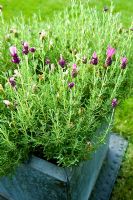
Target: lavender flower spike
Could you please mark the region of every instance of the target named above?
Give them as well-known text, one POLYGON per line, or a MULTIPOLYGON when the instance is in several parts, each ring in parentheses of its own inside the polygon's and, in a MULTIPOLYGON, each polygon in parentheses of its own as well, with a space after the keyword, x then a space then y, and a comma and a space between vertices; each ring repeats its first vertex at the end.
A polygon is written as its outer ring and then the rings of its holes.
POLYGON ((116 51, 115 49, 109 46, 106 53, 107 57, 105 63, 105 65, 106 67, 111 66, 112 62, 112 58, 116 51))
POLYGON ((50 59, 47 58, 45 62, 46 65, 50 65, 51 61, 50 63, 50 59))
POLYGON ((71 90, 74 86, 76 84, 73 82, 72 82, 68 84, 68 86, 71 90))
POLYGON ((17 56, 13 58, 12 61, 13 63, 18 64, 20 63, 20 60, 18 56, 17 56))
POLYGON ((17 48, 15 46, 11 46, 9 49, 12 57, 18 56, 17 55, 17 48))
POLYGON ((15 46, 11 46, 9 49, 12 57, 13 58, 12 61, 13 63, 18 64, 20 63, 20 60, 17 54, 17 48, 15 46))
POLYGON ((12 87, 15 88, 16 86, 16 82, 14 78, 15 77, 11 77, 10 79, 9 77, 9 82, 12 87))
POLYGON ((126 59, 128 58, 125 57, 121 58, 121 69, 125 69, 127 65, 128 60, 126 59))
POLYGON ((24 42, 23 44, 23 48, 22 53, 26 55, 29 53, 29 46, 27 42, 24 42))
POLYGON ((115 97, 112 101, 112 107, 115 108, 118 104, 118 102, 116 98, 115 97))
POLYGON ((31 53, 34 53, 36 50, 36 48, 34 47, 32 47, 29 49, 31 53))
POLYGON ((60 59, 58 62, 61 67, 64 68, 66 64, 66 62, 62 56, 61 54, 60 59))
POLYGON ((98 63, 98 58, 96 52, 94 52, 91 59, 90 64, 97 65, 98 63))
POLYGON ((76 77, 78 73, 77 69, 77 65, 75 64, 73 64, 72 75, 71 73, 72 77, 72 78, 76 77))

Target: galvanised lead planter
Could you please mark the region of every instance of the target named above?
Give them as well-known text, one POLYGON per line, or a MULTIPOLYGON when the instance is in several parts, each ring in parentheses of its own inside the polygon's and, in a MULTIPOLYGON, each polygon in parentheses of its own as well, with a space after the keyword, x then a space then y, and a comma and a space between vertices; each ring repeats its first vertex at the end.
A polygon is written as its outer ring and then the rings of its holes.
POLYGON ((104 144, 101 145, 96 152, 93 152, 90 160, 81 162, 78 166, 67 168, 59 167, 49 162, 34 156, 25 164, 21 165, 16 171, 15 175, 11 178, 7 177, 3 177, 0 182, 0 194, 9 199, 10 200, 68 200, 88 200, 89 197, 96 181, 102 165, 107 153, 109 144, 109 136, 107 136, 104 144))

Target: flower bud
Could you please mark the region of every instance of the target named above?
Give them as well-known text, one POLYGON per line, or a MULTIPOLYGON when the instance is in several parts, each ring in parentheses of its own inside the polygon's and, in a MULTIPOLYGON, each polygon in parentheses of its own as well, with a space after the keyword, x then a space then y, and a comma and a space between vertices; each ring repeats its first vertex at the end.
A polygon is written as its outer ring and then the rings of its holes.
POLYGON ((9 82, 12 87, 15 88, 16 86, 16 82, 14 78, 15 77, 11 77, 10 79, 9 77, 9 82))
POLYGON ((106 55, 107 55, 105 63, 105 67, 111 66, 112 62, 112 58, 116 51, 115 49, 109 46, 107 50, 106 55))
POLYGON ((29 46, 27 42, 23 42, 23 48, 22 53, 26 55, 29 53, 29 46))
POLYGON ((28 50, 32 53, 34 53, 36 50, 36 48, 34 47, 32 47, 28 50))
POLYGON ((51 61, 50 63, 50 59, 47 58, 45 62, 46 65, 50 65, 51 61))
POLYGON ((66 64, 66 62, 62 56, 61 54, 59 61, 58 62, 61 67, 64 68, 66 64))
POLYGON ((74 86, 76 84, 73 82, 72 82, 68 84, 68 86, 71 90, 74 86))
POLYGON ((94 52, 91 59, 90 64, 97 65, 98 63, 98 58, 96 52, 94 52))
POLYGON ((115 97, 112 101, 112 107, 115 108, 118 104, 118 102, 116 98, 115 97))
POLYGON ((72 75, 72 78, 76 77, 78 73, 77 69, 77 65, 75 64, 73 64, 73 67, 71 75, 72 75))
POLYGON ((19 64, 20 62, 20 60, 17 54, 17 48, 15 46, 11 46, 9 49, 12 57, 12 62, 16 64, 19 64))
POLYGON ((128 61, 126 57, 123 57, 121 60, 121 69, 125 69, 127 65, 127 63, 128 61))

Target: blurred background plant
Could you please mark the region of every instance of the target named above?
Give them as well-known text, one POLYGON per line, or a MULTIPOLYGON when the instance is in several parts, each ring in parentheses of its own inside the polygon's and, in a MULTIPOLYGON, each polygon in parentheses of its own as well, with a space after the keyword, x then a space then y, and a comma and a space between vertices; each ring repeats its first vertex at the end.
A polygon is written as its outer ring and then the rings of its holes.
MULTIPOLYGON (((114 131, 115 131, 123 135, 129 140, 129 146, 124 163, 123 162, 123 167, 119 175, 119 176, 112 198, 113 200, 117 199, 124 200, 128 199, 132 199, 133 193, 133 183, 132 178, 133 174, 131 173, 132 171, 133 161, 132 157, 133 143, 133 118, 132 114, 133 110, 132 85, 132 73, 130 73, 129 76, 131 80, 130 83, 129 87, 129 91, 125 102, 121 104, 117 110, 115 118, 115 122, 114 131)), ((47 1, 45 1, 45 5, 44 6, 44 1, 37 1, 27 0, 25 4, 23 1, 4 1, 4 0, 0 2, 3 6, 3 10, 4 16, 7 22, 9 22, 9 19, 14 19, 12 18, 20 15, 20 10, 21 10, 27 21, 32 17, 34 12, 38 12, 38 8, 39 9, 43 19, 44 21, 48 16, 51 20, 53 16, 53 11, 62 10, 67 5, 68 1, 65 1, 65 5, 64 5, 64 1, 56 1, 56 2, 51 0, 47 1), (32 8, 31 6, 32 3, 32 8)), ((119 31, 124 28, 124 29, 128 30, 133 27, 133 23, 131 27, 130 25, 132 18, 133 8, 132 1, 126 1, 122 0, 116 1, 114 0, 115 12, 120 11, 122 14, 122 20, 123 24, 120 30, 119 31)), ((110 1, 102 0, 103 1, 93 0, 95 1, 90 1, 89 5, 92 7, 96 7, 99 11, 103 11, 108 12, 108 9, 110 9, 110 1)), ((4 32, 6 37, 7 37, 6 40, 10 39, 9 29, 5 28, 4 32)), ((5 60, 8 58, 6 54, 7 50, 9 46, 5 47, 5 60)), ((14 22, 13 28, 17 27, 16 26, 16 22, 14 22)), ((4 67, 2 63, 1 65, 3 69, 5 69, 5 65, 4 67)), ((17 33, 12 33, 17 36, 17 33)), ((23 30, 25 30, 25 26, 24 25, 23 30)), ((0 45, 2 44, 1 42, 0 45)))

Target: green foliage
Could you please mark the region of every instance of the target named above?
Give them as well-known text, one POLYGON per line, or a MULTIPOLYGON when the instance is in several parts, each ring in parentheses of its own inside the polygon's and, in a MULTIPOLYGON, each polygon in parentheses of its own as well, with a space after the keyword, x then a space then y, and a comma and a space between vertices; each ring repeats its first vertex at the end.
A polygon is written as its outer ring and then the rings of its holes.
POLYGON ((123 92, 123 86, 128 85, 128 81, 127 76, 130 71, 131 49, 132 32, 124 29, 120 31, 121 26, 120 15, 112 15, 112 9, 109 13, 98 12, 94 9, 89 9, 87 4, 74 3, 63 13, 59 13, 55 18, 53 22, 47 23, 39 22, 42 20, 34 16, 33 20, 34 24, 30 23, 26 25, 23 17, 15 20, 9 25, 3 22, 1 29, 0 44, 1 57, 0 64, 2 67, 0 74, 0 81, 5 91, 1 90, 0 102, 1 108, 0 123, 0 175, 10 172, 19 163, 28 158, 29 154, 34 154, 50 160, 56 160, 57 164, 65 166, 69 166, 77 164, 82 160, 88 159, 90 154, 101 141, 103 141, 110 127, 104 131, 101 138, 96 136, 96 131, 104 119, 110 126, 111 122, 108 118, 109 113, 114 111, 111 105, 112 99, 116 97, 121 101, 123 100, 123 95, 126 95, 125 88, 123 92), (106 50, 109 45, 117 49, 116 54, 113 58, 112 66, 107 68, 104 66, 106 57, 106 50), (17 46, 19 57, 22 59, 19 65, 12 64, 9 49, 13 45, 17 46), (34 54, 22 55, 22 46, 21 41, 27 41, 30 46, 36 46, 36 51, 34 54), (96 51, 99 59, 98 65, 94 66, 90 64, 90 60, 94 51, 96 51), (120 60, 123 55, 127 57, 129 61, 128 67, 122 71, 120 60), (61 53, 67 64, 63 70, 58 63, 61 53), (75 62, 77 66, 77 76, 72 79, 72 66, 75 62), (12 87, 9 82, 9 77, 15 77, 16 88, 12 87), (71 90, 68 86, 69 82, 74 82, 75 86, 71 90), (85 55, 88 60, 87 64, 83 64, 82 59, 85 55), (11 105, 7 106, 4 105, 3 100, 9 100, 11 105), (50 66, 45 64, 47 57, 51 62, 50 66), (15 76, 14 72, 16 68, 19 75, 15 76), (95 144, 92 140, 96 138, 95 144), (4 156, 1 155, 5 152, 4 156))

